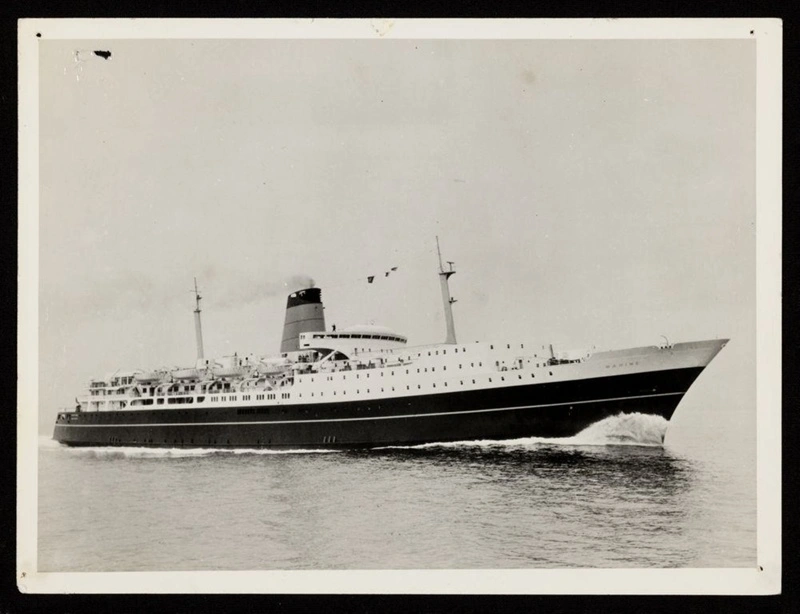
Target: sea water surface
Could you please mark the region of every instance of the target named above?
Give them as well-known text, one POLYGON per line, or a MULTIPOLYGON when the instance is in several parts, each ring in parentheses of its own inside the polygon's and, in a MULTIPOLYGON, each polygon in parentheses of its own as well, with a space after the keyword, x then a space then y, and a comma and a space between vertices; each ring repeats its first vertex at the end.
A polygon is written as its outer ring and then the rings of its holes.
POLYGON ((745 414, 707 410, 697 420, 672 421, 664 445, 660 442, 668 423, 661 418, 636 414, 609 418, 572 438, 559 440, 523 439, 500 442, 478 441, 356 451, 295 451, 117 448, 69 449, 43 437, 40 443, 39 470, 38 566, 40 571, 182 571, 191 570, 650 567, 746 567, 755 566, 755 463, 752 424, 745 414))

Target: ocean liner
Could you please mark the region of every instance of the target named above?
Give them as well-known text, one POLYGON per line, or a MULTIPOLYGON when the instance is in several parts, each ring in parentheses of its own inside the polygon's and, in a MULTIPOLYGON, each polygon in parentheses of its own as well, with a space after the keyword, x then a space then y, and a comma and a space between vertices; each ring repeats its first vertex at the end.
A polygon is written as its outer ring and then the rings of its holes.
POLYGON ((452 262, 445 269, 439 253, 439 275, 446 326, 446 341, 434 345, 408 346, 404 336, 378 326, 359 326, 338 330, 326 327, 320 288, 311 286, 288 295, 280 352, 272 356, 236 355, 215 359, 205 358, 202 338, 200 296, 195 281, 195 325, 197 360, 190 368, 119 372, 90 382, 87 394, 77 400, 73 410, 58 412, 53 439, 69 446, 300 448, 370 447, 468 440, 573 436, 595 422, 614 415, 634 412, 661 416, 668 421, 691 385, 728 340, 720 339, 606 351, 557 352, 552 346, 519 341, 460 343, 456 339, 449 279, 455 272, 452 262))

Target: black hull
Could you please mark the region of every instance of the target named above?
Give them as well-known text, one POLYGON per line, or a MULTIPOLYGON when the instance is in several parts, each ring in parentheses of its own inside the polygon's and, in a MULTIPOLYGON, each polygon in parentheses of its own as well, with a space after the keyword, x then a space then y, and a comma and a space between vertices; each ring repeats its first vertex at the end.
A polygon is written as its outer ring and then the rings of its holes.
POLYGON ((702 371, 702 367, 541 384, 511 386, 502 388, 345 402, 264 406, 70 413, 56 423, 54 439, 69 446, 110 446, 256 448, 321 448, 366 447, 483 439, 499 440, 526 437, 567 437, 575 435, 593 423, 620 413, 640 413, 660 416, 669 420, 686 391, 702 371))

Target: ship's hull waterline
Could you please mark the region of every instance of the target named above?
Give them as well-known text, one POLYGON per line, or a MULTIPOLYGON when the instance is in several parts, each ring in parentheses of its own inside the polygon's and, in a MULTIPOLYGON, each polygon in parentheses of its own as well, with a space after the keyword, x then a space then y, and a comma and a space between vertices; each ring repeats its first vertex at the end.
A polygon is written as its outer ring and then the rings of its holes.
POLYGON ((279 405, 257 405, 204 408, 67 413, 55 425, 54 439, 69 446, 106 446, 319 449, 369 447, 483 439, 498 440, 531 437, 557 438, 574 436, 595 422, 620 413, 639 413, 659 416, 669 420, 683 396, 703 369, 704 365, 547 383, 523 384, 499 388, 341 402, 279 405))

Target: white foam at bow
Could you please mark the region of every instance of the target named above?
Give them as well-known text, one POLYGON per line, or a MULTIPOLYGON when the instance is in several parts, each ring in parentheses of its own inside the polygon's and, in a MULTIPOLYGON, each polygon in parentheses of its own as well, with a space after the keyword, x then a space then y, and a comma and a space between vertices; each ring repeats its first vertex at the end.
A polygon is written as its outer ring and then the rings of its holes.
POLYGON ((504 440, 477 440, 423 444, 414 446, 387 446, 381 449, 473 448, 514 448, 539 447, 544 444, 549 445, 578 446, 627 445, 638 446, 662 446, 664 438, 669 422, 661 416, 637 413, 614 415, 593 424, 574 436, 562 438, 541 438, 535 437, 504 440))

